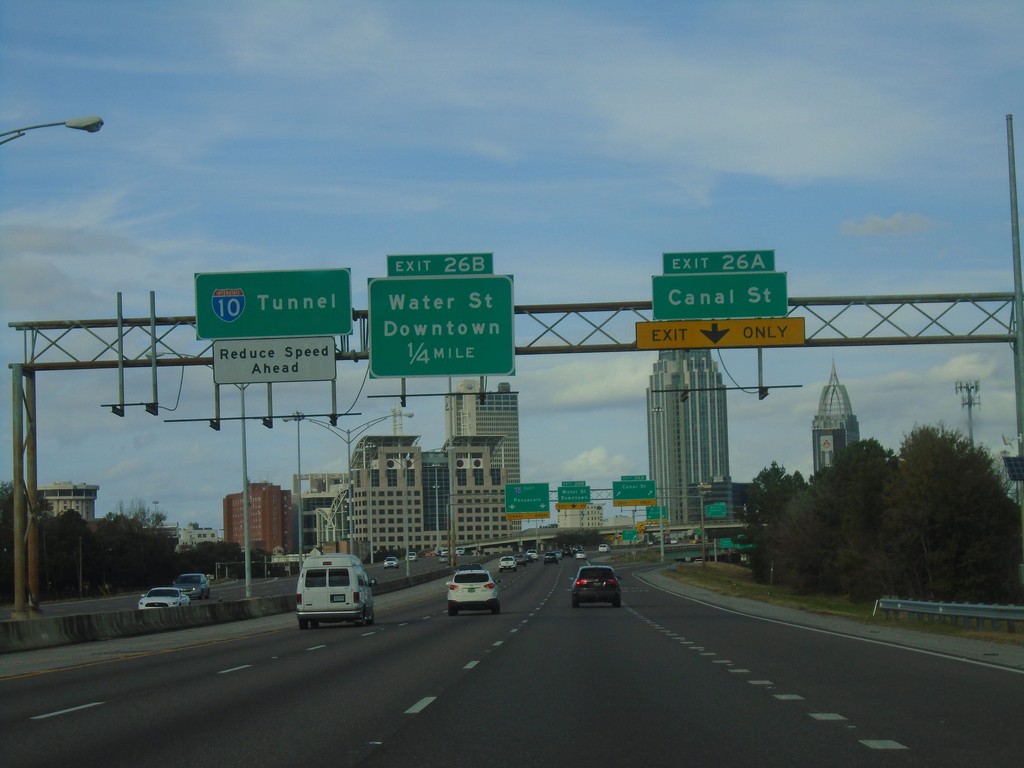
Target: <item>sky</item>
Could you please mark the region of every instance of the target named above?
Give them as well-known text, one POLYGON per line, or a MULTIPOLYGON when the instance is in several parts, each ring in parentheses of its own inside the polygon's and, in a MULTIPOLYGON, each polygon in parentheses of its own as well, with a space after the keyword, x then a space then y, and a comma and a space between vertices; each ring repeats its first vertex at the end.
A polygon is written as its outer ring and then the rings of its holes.
MULTIPOLYGON (((493 253, 494 273, 513 275, 516 305, 649 301, 664 253, 772 248, 791 297, 993 292, 1013 290, 1006 115, 1024 122, 1024 4, 1017 2, 531 2, 175 2, 14 0, 0 5, 0 131, 94 114, 106 121, 99 133, 40 128, 0 147, 0 354, 9 364, 23 360, 23 339, 8 322, 115 318, 118 292, 127 316, 147 316, 153 290, 158 315, 195 315, 195 273, 351 268, 354 308, 367 308, 367 279, 386 275, 388 254, 493 253)), ((979 404, 969 411, 975 440, 997 454, 1016 431, 1012 351, 1004 344, 766 350, 767 399, 736 389, 727 394, 732 480, 746 483, 772 463, 811 476, 811 422, 833 365, 859 419, 861 435, 894 450, 916 425, 969 429, 957 381, 979 381, 979 404)), ((174 521, 222 529, 221 499, 242 489, 242 444, 238 420, 212 431, 213 383, 209 368, 161 368, 159 417, 134 407, 121 419, 104 406, 118 399, 112 372, 42 372, 37 376, 39 481, 97 484, 99 516, 139 501, 174 521)), ((647 474, 645 392, 656 352, 519 357, 509 384, 520 395, 522 482, 583 481, 600 490, 624 475, 647 474)), ((345 471, 347 443, 325 429, 277 421, 271 430, 250 422, 245 443, 249 478, 289 487, 301 456, 302 471, 345 471)), ((338 410, 354 412, 338 425, 350 431, 397 408, 398 380, 366 378, 367 363, 341 362, 337 371, 338 410)), ((410 393, 402 428, 426 449, 442 445, 444 378, 411 379, 410 393)), ((328 412, 329 390, 313 383, 274 386, 274 415, 328 412)), ((726 385, 757 386, 756 351, 715 351, 726 385)), ((128 375, 126 402, 149 400, 149 373, 128 375)), ((222 416, 239 414, 238 390, 224 389, 222 416)), ((247 415, 266 413, 265 395, 249 390, 247 415)), ((11 441, 11 397, 2 397, 0 427, 11 441)), ((389 432, 387 418, 368 431, 389 432)))

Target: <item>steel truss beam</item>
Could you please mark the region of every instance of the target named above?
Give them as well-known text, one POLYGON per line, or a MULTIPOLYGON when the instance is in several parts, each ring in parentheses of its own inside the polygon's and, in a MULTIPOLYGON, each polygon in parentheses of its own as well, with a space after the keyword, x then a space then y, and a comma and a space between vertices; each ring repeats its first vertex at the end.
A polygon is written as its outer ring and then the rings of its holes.
MULTIPOLYGON (((115 319, 64 321, 10 322, 8 326, 23 334, 23 361, 10 363, 12 373, 15 570, 15 592, 12 618, 21 619, 38 614, 39 585, 37 564, 36 423, 35 377, 37 372, 106 369, 119 370, 119 402, 110 405, 116 415, 124 416, 124 369, 148 367, 152 372, 152 399, 142 404, 153 416, 159 413, 156 372, 161 367, 213 366, 211 341, 197 340, 195 316, 156 316, 154 292, 149 293, 149 317, 124 318, 119 293, 115 319)), ((1009 343, 1015 354, 1015 370, 1022 369, 1014 308, 1019 299, 1014 292, 932 295, 789 298, 787 316, 805 318, 805 347, 824 347, 984 343, 1009 343)), ((515 348, 516 355, 566 354, 636 351, 636 322, 652 321, 652 301, 571 304, 523 305, 515 307, 515 338, 530 340, 515 348)), ((353 310, 353 335, 340 337, 336 360, 366 360, 369 356, 368 310, 353 310)), ((219 395, 215 395, 215 407, 219 423, 219 395)))
MULTIPOLYGON (((1013 342, 1014 337, 1013 292, 994 293, 790 298, 788 317, 805 317, 806 347, 824 347, 1013 342)), ((23 369, 27 371, 107 369, 120 367, 175 367, 212 365, 212 343, 196 339, 195 316, 155 316, 146 317, 68 321, 12 322, 8 326, 23 334, 23 369)), ((623 352, 636 350, 635 323, 653 320, 651 301, 516 306, 516 338, 529 340, 516 347, 516 355, 623 352)), ((337 360, 366 360, 369 355, 367 310, 353 310, 354 334, 341 337, 337 360)))

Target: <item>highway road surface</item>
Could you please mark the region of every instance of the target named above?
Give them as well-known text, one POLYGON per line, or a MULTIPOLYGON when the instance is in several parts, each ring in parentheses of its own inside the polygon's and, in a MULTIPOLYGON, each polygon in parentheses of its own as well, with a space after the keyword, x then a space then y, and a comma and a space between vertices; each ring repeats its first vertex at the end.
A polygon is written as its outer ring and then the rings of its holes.
POLYGON ((0 657, 0 746, 5 764, 22 768, 80 765, 169 767, 336 766, 420 767, 725 765, 808 767, 1019 765, 1024 749, 1019 713, 1024 712, 1024 660, 1020 648, 973 644, 971 650, 909 647, 905 631, 793 621, 789 615, 752 616, 735 605, 715 605, 643 568, 624 567, 623 607, 594 604, 572 609, 568 589, 577 561, 534 565, 501 575, 502 612, 448 615, 441 582, 379 597, 374 626, 335 625, 300 632, 293 615, 0 657))

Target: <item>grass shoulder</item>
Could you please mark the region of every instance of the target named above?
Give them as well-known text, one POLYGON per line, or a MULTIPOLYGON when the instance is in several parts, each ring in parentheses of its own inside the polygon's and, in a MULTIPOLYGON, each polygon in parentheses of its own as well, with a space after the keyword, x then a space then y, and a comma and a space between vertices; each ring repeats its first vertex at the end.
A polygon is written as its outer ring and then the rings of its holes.
POLYGON ((868 624, 897 625, 905 629, 1024 646, 1024 637, 1020 632, 1012 633, 1002 630, 996 631, 936 622, 887 619, 881 611, 876 611, 874 602, 866 603, 854 602, 843 596, 800 594, 780 585, 768 585, 755 582, 748 568, 732 564, 708 562, 710 563, 680 564, 667 567, 665 575, 691 585, 733 597, 756 600, 822 615, 840 616, 868 624))

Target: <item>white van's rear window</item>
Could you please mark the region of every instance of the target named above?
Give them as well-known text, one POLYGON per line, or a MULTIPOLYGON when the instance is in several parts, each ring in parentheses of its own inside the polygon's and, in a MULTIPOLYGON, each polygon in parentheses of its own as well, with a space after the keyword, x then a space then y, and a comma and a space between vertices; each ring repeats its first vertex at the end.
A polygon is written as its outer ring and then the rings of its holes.
POLYGON ((328 585, 331 587, 346 587, 350 586, 350 571, 346 568, 340 569, 329 569, 328 574, 328 585))
POLYGON ((339 587, 348 587, 351 583, 350 572, 348 568, 308 569, 305 576, 305 587, 310 588, 339 587))

